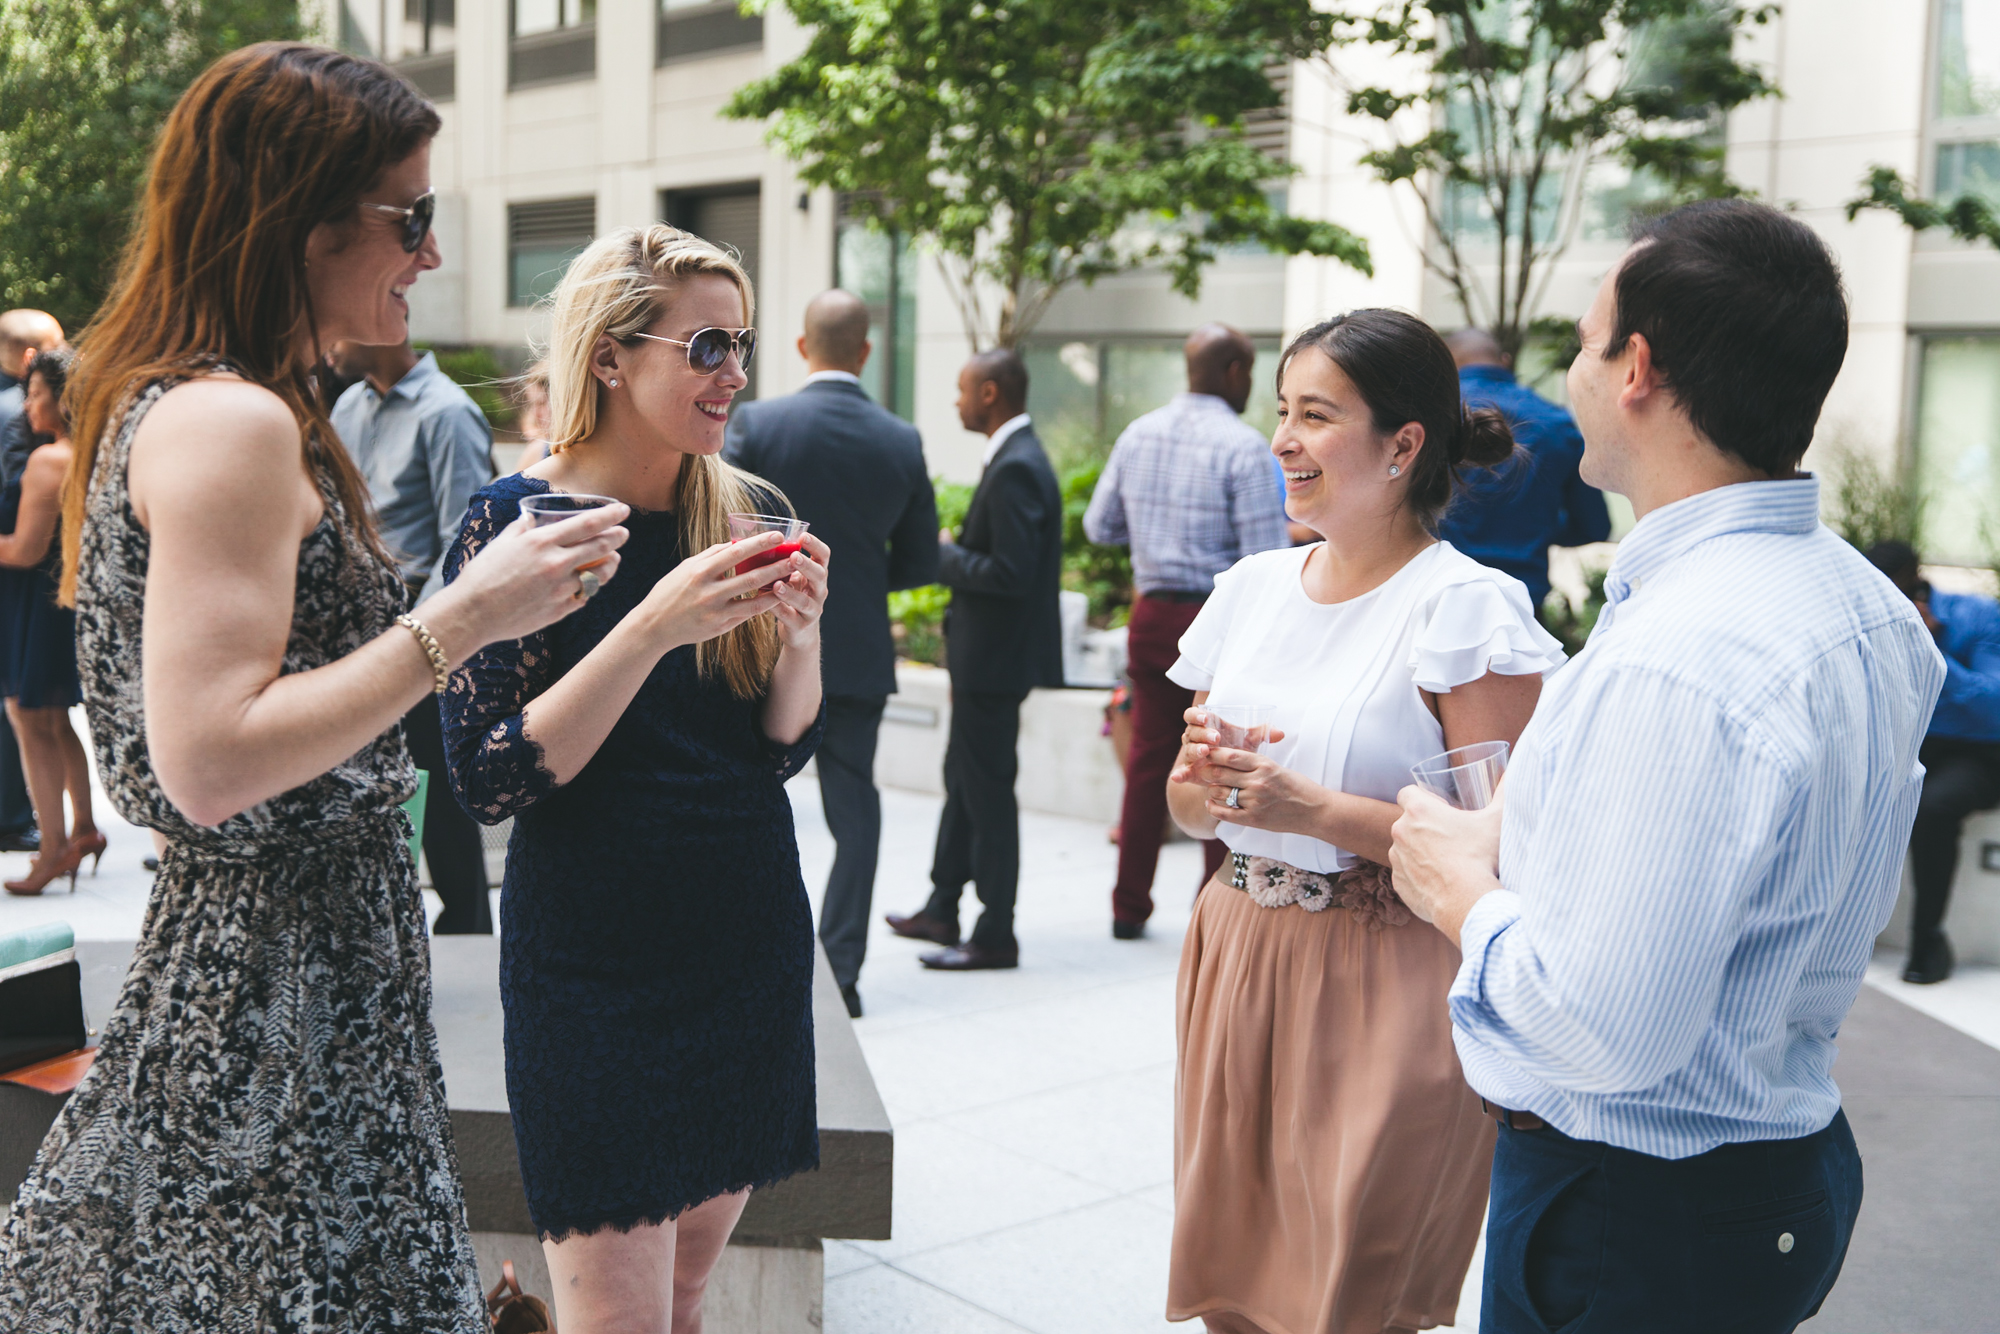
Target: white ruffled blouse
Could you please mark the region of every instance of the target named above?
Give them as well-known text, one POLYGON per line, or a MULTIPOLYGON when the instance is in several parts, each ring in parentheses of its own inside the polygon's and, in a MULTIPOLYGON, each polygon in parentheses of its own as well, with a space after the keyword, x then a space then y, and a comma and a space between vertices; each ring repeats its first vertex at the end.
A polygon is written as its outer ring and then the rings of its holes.
MULTIPOLYGON (((1276 762, 1333 789, 1389 802, 1410 780, 1410 766, 1445 749, 1441 725, 1424 704, 1420 689, 1441 694, 1493 672, 1508 675, 1552 672, 1566 660, 1559 643, 1536 622, 1522 582, 1476 562, 1442 541, 1426 548, 1375 590, 1348 601, 1324 606, 1305 595, 1302 570, 1312 546, 1267 551, 1247 557, 1216 578, 1213 593, 1183 638, 1169 678, 1220 703, 1271 704, 1284 739, 1265 749, 1276 762)), ((1353 865, 1356 855, 1321 840, 1222 823, 1218 835, 1233 851, 1274 858, 1309 871, 1332 874, 1353 865)))

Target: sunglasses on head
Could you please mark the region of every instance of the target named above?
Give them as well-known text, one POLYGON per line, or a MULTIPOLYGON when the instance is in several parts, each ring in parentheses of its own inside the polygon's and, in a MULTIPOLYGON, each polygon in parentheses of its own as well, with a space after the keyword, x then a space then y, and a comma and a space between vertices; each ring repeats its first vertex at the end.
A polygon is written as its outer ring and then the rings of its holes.
POLYGON ((637 337, 673 344, 686 348, 689 367, 698 375, 707 376, 717 373, 726 362, 732 349, 738 354, 740 368, 747 370, 751 362, 757 342, 757 333, 755 329, 728 330, 713 327, 700 330, 685 341, 640 332, 637 337))
POLYGON ((422 244, 432 227, 435 216, 437 199, 434 191, 428 191, 407 208, 383 204, 361 203, 360 208, 401 217, 403 221, 400 240, 402 249, 407 253, 414 253, 422 244))

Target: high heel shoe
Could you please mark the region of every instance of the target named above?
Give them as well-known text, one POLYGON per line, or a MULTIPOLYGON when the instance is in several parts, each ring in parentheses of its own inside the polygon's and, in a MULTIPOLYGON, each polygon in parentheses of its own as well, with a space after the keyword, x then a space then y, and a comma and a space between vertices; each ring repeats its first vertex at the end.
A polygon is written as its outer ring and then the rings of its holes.
POLYGON ((39 896, 48 885, 58 878, 66 876, 69 881, 71 894, 75 893, 75 883, 82 858, 82 851, 75 839, 65 844, 59 853, 46 853, 33 859, 27 876, 19 880, 11 880, 0 883, 8 893, 17 896, 39 896))
POLYGON ((82 858, 88 855, 92 860, 92 876, 96 876, 101 859, 108 846, 108 839, 102 832, 94 829, 87 832, 74 835, 70 841, 70 846, 78 850, 78 861, 80 866, 82 858))

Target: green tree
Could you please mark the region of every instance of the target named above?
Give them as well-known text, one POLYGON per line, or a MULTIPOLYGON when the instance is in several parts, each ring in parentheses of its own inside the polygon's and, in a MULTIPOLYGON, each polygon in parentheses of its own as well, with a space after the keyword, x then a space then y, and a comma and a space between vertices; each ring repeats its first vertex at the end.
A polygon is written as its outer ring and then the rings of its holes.
POLYGON ((1252 243, 1285 252, 1330 255, 1366 271, 1366 244, 1338 226, 1287 216, 1271 196, 1292 171, 1242 139, 1244 117, 1281 101, 1267 73, 1275 61, 1308 55, 1331 37, 1330 19, 1305 0, 781 0, 812 35, 802 55, 735 94, 724 114, 771 120, 770 140, 799 164, 803 181, 852 193, 880 224, 922 241, 937 254, 975 346, 1015 345, 1062 288, 1144 265, 1164 265, 1178 291, 1195 296, 1204 269, 1223 247, 1252 243))
POLYGON ((301 35, 296 0, 5 0, 0 3, 0 209, 0 307, 31 306, 47 309, 72 330, 87 322, 108 290, 143 181, 152 141, 177 98, 199 72, 221 54, 250 42, 301 35))
POLYGON ((1983 241, 2000 248, 2000 219, 1987 199, 1969 193, 1943 204, 1927 200, 1913 192, 1894 168, 1874 166, 1865 182, 1867 193, 1848 202, 1845 213, 1851 222, 1862 210, 1877 209, 1893 212, 1916 232, 1941 227, 1963 241, 1983 241))
POLYGON ((1348 85, 1349 112, 1383 122, 1390 142, 1362 159, 1385 183, 1409 185, 1426 219, 1425 263, 1446 282, 1467 321, 1489 329, 1510 353, 1532 332, 1553 264, 1574 240, 1586 211, 1592 167, 1603 162, 1621 163, 1634 173, 1622 207, 1661 207, 1696 198, 1740 193, 1724 174, 1722 125, 1728 110, 1777 90, 1733 52, 1738 31, 1767 21, 1774 9, 1743 7, 1727 0, 1395 0, 1384 10, 1342 15, 1336 25, 1336 42, 1362 44, 1421 62, 1427 75, 1413 86, 1348 85))

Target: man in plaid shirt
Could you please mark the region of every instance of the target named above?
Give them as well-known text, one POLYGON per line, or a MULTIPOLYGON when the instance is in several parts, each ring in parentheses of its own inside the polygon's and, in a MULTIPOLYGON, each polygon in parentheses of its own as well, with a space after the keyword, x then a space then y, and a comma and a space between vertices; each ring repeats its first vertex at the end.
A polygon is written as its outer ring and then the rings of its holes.
MULTIPOLYGON (((1136 593, 1129 624, 1128 673, 1133 690, 1132 730, 1120 827, 1118 878, 1113 893, 1113 936, 1122 940, 1138 939, 1153 908, 1151 891, 1166 817, 1165 786, 1193 696, 1164 675, 1178 657, 1178 642, 1212 590, 1214 577, 1245 556, 1290 544, 1281 489, 1267 440, 1239 418, 1249 399, 1255 347, 1245 335, 1223 324, 1208 324, 1194 331, 1185 344, 1189 390, 1128 426, 1112 450, 1083 521, 1087 536, 1096 544, 1130 545, 1136 593)), ((1220 866, 1224 845, 1212 839, 1204 844, 1203 883, 1220 866)))

